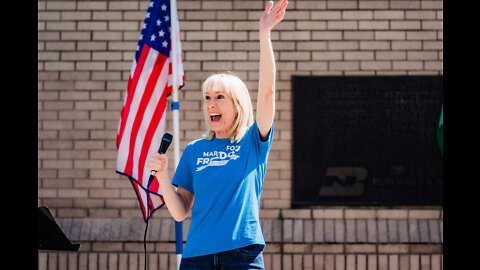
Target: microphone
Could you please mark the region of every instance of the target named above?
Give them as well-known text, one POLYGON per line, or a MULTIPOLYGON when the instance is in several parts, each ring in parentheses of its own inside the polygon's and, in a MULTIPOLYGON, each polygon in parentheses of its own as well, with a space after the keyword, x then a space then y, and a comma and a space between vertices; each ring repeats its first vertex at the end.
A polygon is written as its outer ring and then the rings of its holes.
MULTIPOLYGON (((171 134, 167 133, 165 133, 162 139, 161 144, 158 151, 159 154, 165 154, 168 148, 172 141, 173 136, 171 134)), ((157 171, 156 170, 152 170, 149 177, 148 188, 153 180, 157 171)))

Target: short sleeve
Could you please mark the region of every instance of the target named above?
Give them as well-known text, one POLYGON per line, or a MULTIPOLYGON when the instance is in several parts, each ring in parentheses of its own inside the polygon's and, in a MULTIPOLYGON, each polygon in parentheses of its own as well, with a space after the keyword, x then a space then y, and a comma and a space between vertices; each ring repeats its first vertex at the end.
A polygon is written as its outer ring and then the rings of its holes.
POLYGON ((193 182, 193 178, 192 171, 190 166, 189 161, 190 146, 188 144, 184 151, 176 168, 174 176, 172 180, 172 184, 176 186, 180 186, 185 189, 193 193, 194 193, 193 182))
POLYGON ((262 139, 257 124, 256 120, 251 128, 252 135, 254 143, 257 149, 260 154, 266 156, 268 153, 271 147, 273 139, 274 127, 274 123, 272 123, 272 125, 265 139, 262 139))

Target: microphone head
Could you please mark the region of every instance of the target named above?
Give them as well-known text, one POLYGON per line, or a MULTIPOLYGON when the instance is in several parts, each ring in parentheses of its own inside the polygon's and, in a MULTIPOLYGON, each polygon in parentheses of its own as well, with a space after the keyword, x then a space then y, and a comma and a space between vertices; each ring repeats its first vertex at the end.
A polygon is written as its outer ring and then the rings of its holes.
POLYGON ((173 136, 171 134, 167 133, 165 133, 162 139, 161 144, 159 149, 159 153, 161 154, 165 154, 169 146, 170 145, 173 138, 173 136))

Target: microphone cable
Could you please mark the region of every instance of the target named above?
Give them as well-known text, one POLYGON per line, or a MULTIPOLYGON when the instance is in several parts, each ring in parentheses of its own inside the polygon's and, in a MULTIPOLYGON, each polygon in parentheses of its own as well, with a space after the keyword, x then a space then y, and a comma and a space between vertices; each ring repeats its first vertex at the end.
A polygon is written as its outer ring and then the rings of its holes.
POLYGON ((144 241, 143 239, 144 243, 144 269, 147 270, 147 255, 146 240, 147 232, 148 228, 149 218, 147 218, 145 230, 144 235, 144 241))
MULTIPOLYGON (((149 220, 151 216, 150 213, 150 209, 153 209, 153 205, 150 205, 149 195, 150 191, 150 185, 154 179, 156 172, 157 171, 153 170, 150 175, 148 180, 147 191, 146 189, 147 197, 147 214, 146 212, 147 217, 145 230, 144 235, 144 269, 146 270, 147 268, 147 257, 146 240, 148 225, 149 220)), ((160 154, 165 154, 168 148, 171 143, 173 137, 170 133, 165 133, 162 138, 160 146, 158 152, 160 154)))

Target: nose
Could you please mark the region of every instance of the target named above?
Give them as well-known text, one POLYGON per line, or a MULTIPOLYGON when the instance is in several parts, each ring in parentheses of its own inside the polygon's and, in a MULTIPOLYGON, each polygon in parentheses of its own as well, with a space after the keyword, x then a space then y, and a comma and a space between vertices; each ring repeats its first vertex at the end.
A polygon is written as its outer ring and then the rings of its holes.
POLYGON ((216 106, 216 101, 215 103, 213 99, 208 99, 210 100, 206 100, 205 103, 206 107, 209 108, 215 108, 216 106))

